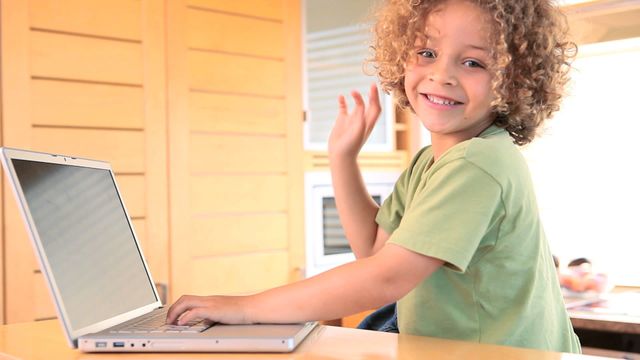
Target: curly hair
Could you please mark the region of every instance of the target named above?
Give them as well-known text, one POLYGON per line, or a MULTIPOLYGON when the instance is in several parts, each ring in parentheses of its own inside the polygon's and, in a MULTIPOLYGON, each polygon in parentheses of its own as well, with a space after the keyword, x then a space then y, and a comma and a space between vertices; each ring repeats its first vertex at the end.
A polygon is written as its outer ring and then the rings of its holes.
MULTIPOLYGON (((505 129, 517 145, 525 145, 533 140, 540 125, 558 109, 564 93, 564 88, 569 79, 570 63, 577 53, 577 46, 567 39, 567 20, 550 0, 463 0, 474 4, 485 10, 492 20, 492 33, 489 39, 492 45, 491 54, 492 89, 495 99, 491 105, 495 116, 494 124, 505 129)), ((410 107, 404 87, 405 67, 411 56, 416 56, 414 50, 416 39, 424 38, 425 22, 430 13, 449 0, 389 0, 377 10, 371 57, 368 61, 379 78, 383 89, 393 95, 399 105, 404 108, 410 107)))

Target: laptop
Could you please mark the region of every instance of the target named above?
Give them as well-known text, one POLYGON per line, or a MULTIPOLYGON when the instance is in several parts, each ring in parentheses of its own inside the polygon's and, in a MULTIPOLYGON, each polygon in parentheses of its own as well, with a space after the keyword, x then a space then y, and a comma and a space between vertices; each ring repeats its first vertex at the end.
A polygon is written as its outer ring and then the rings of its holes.
POLYGON ((235 325, 211 324, 202 322, 179 326, 165 324, 167 307, 163 307, 118 188, 111 167, 107 162, 0 147, 3 165, 17 200, 43 274, 55 304, 56 311, 70 346, 85 352, 291 352, 310 332, 318 323, 235 325))

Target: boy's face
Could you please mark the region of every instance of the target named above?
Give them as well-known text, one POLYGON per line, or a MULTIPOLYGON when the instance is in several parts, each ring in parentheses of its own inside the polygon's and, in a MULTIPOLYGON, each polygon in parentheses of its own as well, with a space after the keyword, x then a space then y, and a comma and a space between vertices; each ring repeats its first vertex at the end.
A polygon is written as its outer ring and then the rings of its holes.
POLYGON ((411 106, 422 123, 432 133, 432 141, 443 141, 457 143, 476 136, 492 123, 493 117, 490 105, 494 97, 491 87, 492 75, 488 68, 491 60, 489 50, 490 19, 484 11, 471 3, 460 0, 449 0, 432 12, 426 19, 426 44, 416 43, 415 56, 411 56, 405 72, 405 90, 411 106))

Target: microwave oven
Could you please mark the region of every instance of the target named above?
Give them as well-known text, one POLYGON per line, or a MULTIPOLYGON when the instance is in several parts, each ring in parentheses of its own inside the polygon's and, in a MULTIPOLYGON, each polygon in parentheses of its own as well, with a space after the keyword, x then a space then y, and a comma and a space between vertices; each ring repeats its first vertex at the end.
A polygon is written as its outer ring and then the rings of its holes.
MULTIPOLYGON (((335 203, 335 199, 329 171, 312 171, 305 173, 305 221, 306 265, 305 276, 310 277, 356 259, 350 248, 340 221, 335 203)), ((400 174, 398 172, 386 171, 375 172, 367 171, 361 173, 369 194, 380 205, 392 191, 395 183, 400 174)))

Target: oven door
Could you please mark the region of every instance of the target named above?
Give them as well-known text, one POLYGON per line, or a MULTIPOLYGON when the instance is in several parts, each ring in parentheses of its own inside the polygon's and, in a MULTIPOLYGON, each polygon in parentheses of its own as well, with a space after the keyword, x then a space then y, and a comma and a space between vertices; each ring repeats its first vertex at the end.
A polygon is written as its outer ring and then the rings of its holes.
MULTIPOLYGON (((356 259, 351 250, 339 218, 329 172, 310 172, 305 175, 305 203, 306 247, 306 276, 309 277, 356 259)), ((363 178, 369 192, 376 203, 381 204, 390 193, 399 174, 388 172, 376 173, 364 172, 363 178)))

